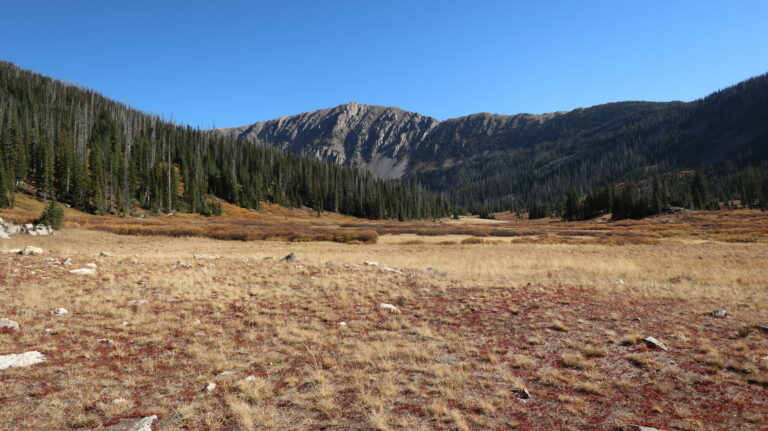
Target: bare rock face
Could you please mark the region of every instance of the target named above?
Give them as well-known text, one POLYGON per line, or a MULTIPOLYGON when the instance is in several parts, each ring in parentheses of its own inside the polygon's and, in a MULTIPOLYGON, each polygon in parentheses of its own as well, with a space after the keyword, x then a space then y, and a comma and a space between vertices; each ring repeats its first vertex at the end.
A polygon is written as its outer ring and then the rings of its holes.
POLYGON ((389 179, 401 178, 405 174, 409 161, 409 155, 414 143, 419 142, 439 123, 436 119, 393 107, 365 105, 352 102, 344 105, 229 129, 217 129, 218 133, 243 140, 271 146, 348 166, 365 168, 378 177, 389 179))
POLYGON ((351 102, 332 108, 324 109, 234 128, 216 129, 216 133, 241 140, 271 146, 347 166, 364 168, 380 178, 398 179, 412 172, 426 168, 441 168, 465 157, 520 144, 524 141, 514 135, 515 131, 535 129, 561 113, 538 115, 525 114, 513 115, 501 115, 482 113, 451 119, 441 122, 434 118, 392 107, 368 105, 351 102))

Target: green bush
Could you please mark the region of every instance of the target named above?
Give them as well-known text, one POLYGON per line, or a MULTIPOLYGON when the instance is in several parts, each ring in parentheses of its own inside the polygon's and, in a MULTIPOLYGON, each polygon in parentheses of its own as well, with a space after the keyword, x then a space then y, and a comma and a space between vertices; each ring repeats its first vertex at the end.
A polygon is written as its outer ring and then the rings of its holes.
POLYGON ((54 200, 47 205, 43 211, 38 223, 47 225, 54 229, 60 229, 64 216, 64 209, 54 200))

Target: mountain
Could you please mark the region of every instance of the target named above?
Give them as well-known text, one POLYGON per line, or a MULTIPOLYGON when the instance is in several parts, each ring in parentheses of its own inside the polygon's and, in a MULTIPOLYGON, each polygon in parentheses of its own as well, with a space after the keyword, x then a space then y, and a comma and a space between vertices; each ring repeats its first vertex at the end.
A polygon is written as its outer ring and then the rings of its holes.
MULTIPOLYGON (((456 203, 470 209, 504 209, 530 205, 535 201, 556 202, 571 188, 582 189, 630 180, 644 181, 654 175, 669 176, 684 169, 706 170, 715 176, 728 174, 725 170, 758 164, 768 158, 768 76, 762 75, 692 102, 621 102, 540 115, 525 114, 505 115, 482 113, 441 121, 397 108, 363 105, 354 102, 340 106, 235 128, 217 129, 217 133, 243 141, 276 147, 345 165, 365 168, 380 178, 416 181, 436 192, 445 193, 456 203)), ((728 185, 731 194, 736 185, 728 185)))
POLYGON ((353 102, 333 108, 325 109, 229 129, 217 129, 224 135, 251 142, 265 143, 278 148, 348 166, 365 168, 381 178, 398 179, 404 175, 408 165, 413 144, 422 141, 439 122, 435 119, 397 108, 365 105, 353 102))
MULTIPOLYGON (((96 213, 130 214, 137 211, 217 213, 216 197, 256 210, 261 200, 289 206, 309 206, 320 212, 324 210, 371 218, 421 218, 449 215, 449 207, 444 199, 408 182, 395 183, 378 178, 367 172, 292 154, 278 149, 236 141, 229 138, 171 123, 108 99, 91 90, 67 84, 20 68, 8 62, 0 62, 0 207, 13 206, 15 190, 26 190, 45 198, 53 198, 96 213)), ((326 127, 323 123, 313 126, 307 121, 301 121, 302 127, 326 127)))

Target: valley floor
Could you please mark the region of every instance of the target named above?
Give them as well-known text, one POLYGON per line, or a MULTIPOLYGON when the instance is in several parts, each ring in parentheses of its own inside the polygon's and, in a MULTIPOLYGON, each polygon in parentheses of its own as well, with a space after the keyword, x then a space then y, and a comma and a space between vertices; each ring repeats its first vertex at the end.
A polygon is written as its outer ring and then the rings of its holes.
POLYGON ((768 245, 761 239, 751 243, 716 241, 699 235, 622 245, 591 243, 520 243, 499 235, 483 244, 460 244, 464 236, 382 235, 377 244, 341 244, 332 242, 226 241, 203 238, 140 237, 69 228, 52 237, 17 236, 0 244, 5 249, 38 246, 45 251, 40 257, 0 253, 0 317, 18 321, 21 330, 0 333, 0 355, 39 350, 48 360, 38 365, 0 370, 0 429, 121 429, 140 418, 157 415, 154 430, 355 429, 495 429, 547 430, 630 429, 634 423, 669 430, 756 430, 768 427, 768 335, 756 326, 768 324, 768 245), (96 275, 70 274, 70 270, 96 264, 96 275), (651 335, 670 349, 655 349, 640 339, 651 335), (707 314, 718 307, 728 310, 726 319, 707 314), (281 260, 292 251, 301 261, 281 260), (62 306, 69 314, 53 315, 51 311, 62 306))

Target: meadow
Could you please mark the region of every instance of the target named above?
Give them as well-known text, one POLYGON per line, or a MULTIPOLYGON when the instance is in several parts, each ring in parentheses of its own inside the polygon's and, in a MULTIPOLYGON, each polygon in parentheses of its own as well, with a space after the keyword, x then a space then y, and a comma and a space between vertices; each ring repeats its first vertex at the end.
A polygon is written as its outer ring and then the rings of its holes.
MULTIPOLYGON (((41 247, 42 256, 0 255, 0 317, 18 321, 21 330, 0 333, 0 355, 37 350, 47 356, 45 363, 0 371, 0 429, 120 429, 154 414, 153 430, 232 430, 285 429, 630 430, 642 425, 669 430, 760 430, 768 426, 768 334, 758 328, 768 324, 768 217, 759 211, 681 212, 638 221, 565 223, 554 220, 516 220, 512 214, 497 214, 498 220, 374 221, 265 206, 261 214, 227 207, 222 218, 181 215, 145 219, 92 216, 68 210, 64 229, 51 237, 16 236, 0 243, 0 248, 41 247), (69 273, 95 263, 95 276, 69 273), (650 336, 667 345, 665 351, 642 340, 650 336), (373 231, 366 240, 340 233, 373 231), (709 314, 718 308, 728 311, 724 319, 709 314), (55 316, 51 310, 64 307, 69 313, 55 316), (257 240, 236 240, 241 232, 257 240), (293 252, 299 261, 282 259, 293 252)), ((19 221, 38 212, 37 203, 30 199, 0 216, 19 221)))

